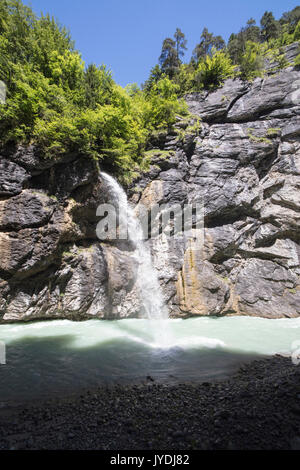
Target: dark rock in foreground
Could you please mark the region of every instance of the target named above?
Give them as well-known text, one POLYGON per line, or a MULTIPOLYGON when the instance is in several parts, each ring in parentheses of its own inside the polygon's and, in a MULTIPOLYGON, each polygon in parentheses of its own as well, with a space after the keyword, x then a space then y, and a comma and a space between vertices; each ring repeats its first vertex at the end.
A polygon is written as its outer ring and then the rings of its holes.
POLYGON ((299 449, 300 435, 300 366, 293 365, 290 358, 276 356, 270 359, 254 362, 241 368, 239 372, 229 380, 218 383, 206 383, 198 384, 186 383, 174 386, 158 385, 148 379, 143 385, 102 388, 76 397, 19 408, 0 411, 0 449, 98 449, 122 450, 139 449, 171 450, 214 449, 299 449))

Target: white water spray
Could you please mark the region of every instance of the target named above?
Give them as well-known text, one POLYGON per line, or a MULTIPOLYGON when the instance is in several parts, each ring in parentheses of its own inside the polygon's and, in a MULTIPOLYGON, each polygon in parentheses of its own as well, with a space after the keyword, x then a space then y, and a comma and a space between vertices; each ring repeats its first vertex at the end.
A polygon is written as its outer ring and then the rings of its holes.
POLYGON ((149 249, 143 239, 143 231, 141 225, 132 208, 129 206, 127 196, 122 187, 108 174, 100 173, 107 184, 117 202, 119 210, 119 225, 127 226, 128 234, 128 238, 132 243, 135 249, 134 256, 137 261, 138 265, 137 281, 140 294, 140 298, 145 310, 146 315, 149 320, 156 320, 156 330, 160 330, 160 342, 165 336, 164 332, 166 327, 161 324, 161 321, 168 319, 168 311, 164 302, 157 274, 152 264, 151 254, 149 249), (158 325, 157 320, 160 321, 158 325))

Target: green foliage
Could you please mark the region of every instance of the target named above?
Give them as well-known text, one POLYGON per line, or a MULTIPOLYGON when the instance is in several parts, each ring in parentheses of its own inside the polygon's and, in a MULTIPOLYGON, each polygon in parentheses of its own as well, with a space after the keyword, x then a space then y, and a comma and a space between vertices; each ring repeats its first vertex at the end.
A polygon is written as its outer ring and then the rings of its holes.
POLYGON ((161 54, 159 58, 159 63, 163 72, 167 74, 169 77, 173 77, 176 71, 180 64, 180 61, 176 49, 176 42, 171 38, 166 38, 163 42, 161 54))
MULTIPOLYGON (((288 62, 284 60, 284 50, 282 48, 300 39, 300 25, 298 28, 298 24, 300 17, 300 7, 296 7, 292 12, 285 13, 279 21, 276 21, 272 12, 266 12, 261 19, 261 28, 255 25, 253 18, 248 21, 246 27, 242 28, 238 34, 232 34, 229 39, 228 44, 228 51, 233 62, 238 65, 242 65, 242 69, 249 69, 253 71, 250 76, 255 77, 255 68, 258 72, 258 75, 261 75, 261 66, 257 67, 253 63, 253 49, 251 54, 247 46, 248 41, 255 44, 266 46, 256 53, 256 55, 269 56, 273 62, 279 64, 273 70, 279 70, 288 66, 288 62), (249 54, 250 64, 245 64, 247 61, 247 53, 249 54)), ((245 77, 249 74, 246 72, 245 77)))
POLYGON ((187 41, 184 34, 181 30, 180 28, 177 28, 174 35, 175 42, 176 48, 177 56, 180 60, 184 55, 184 54, 187 49, 186 45, 187 43, 187 41))
MULTIPOLYGON (((143 91, 135 84, 123 89, 115 84, 109 70, 104 66, 89 65, 86 69, 79 53, 75 50, 68 31, 48 15, 37 18, 29 7, 24 6, 20 0, 0 0, 0 77, 7 85, 7 102, 0 106, 0 137, 2 146, 9 143, 38 144, 46 158, 59 158, 67 153, 78 152, 101 161, 119 174, 128 179, 136 167, 143 165, 144 152, 150 135, 154 130, 171 127, 175 122, 177 114, 187 114, 186 104, 177 99, 178 86, 163 75, 159 67, 155 68, 147 89, 143 91)), ((185 46, 184 34, 178 29, 175 34, 176 56, 181 56, 185 46)))
POLYGON ((266 59, 271 63, 273 73, 291 65, 286 58, 285 46, 300 40, 300 6, 295 9, 286 13, 278 22, 274 17, 272 12, 265 12, 260 22, 262 27, 257 25, 254 19, 250 18, 245 26, 236 34, 231 35, 226 49, 223 39, 219 36, 215 36, 204 27, 199 42, 194 49, 192 58, 188 64, 180 64, 173 39, 168 38, 162 47, 165 51, 164 64, 165 69, 162 71, 158 66, 152 70, 150 77, 146 84, 145 89, 149 90, 154 82, 158 80, 164 70, 178 87, 178 96, 183 96, 187 93, 204 89, 213 89, 221 85, 226 78, 233 76, 252 81, 256 77, 264 76, 266 59), (173 67, 169 65, 173 61, 173 67))
POLYGON ((244 44, 243 37, 239 34, 231 34, 230 38, 229 39, 227 49, 230 56, 232 60, 235 64, 239 63, 239 61, 244 49, 244 44))
POLYGON ((256 25, 256 21, 252 18, 250 18, 247 22, 247 26, 244 28, 242 30, 244 36, 244 40, 246 41, 259 42, 261 33, 259 26, 256 25))
POLYGON ((198 116, 190 117, 186 120, 180 122, 184 124, 184 127, 180 127, 177 131, 177 138, 178 142, 183 142, 181 143, 185 144, 187 140, 191 136, 195 137, 199 135, 200 132, 202 127, 201 123, 201 119, 198 116))
POLYGON ((269 53, 271 64, 274 64, 273 71, 281 70, 291 65, 287 59, 285 53, 284 48, 273 48, 269 53))
POLYGON ((181 63, 181 59, 184 55, 186 49, 187 49, 186 45, 187 41, 186 41, 184 33, 178 28, 177 28, 174 35, 174 40, 171 38, 166 38, 163 42, 161 54, 159 58, 159 63, 161 67, 161 71, 166 74, 171 78, 176 74, 181 63))
POLYGON ((266 11, 261 19, 261 34, 263 39, 267 41, 274 38, 278 37, 279 33, 279 25, 277 21, 276 21, 272 12, 270 12, 266 11))
POLYGON ((169 128, 176 122, 176 115, 184 115, 188 114, 187 106, 184 101, 178 99, 179 86, 166 76, 161 76, 163 77, 153 85, 150 92, 143 98, 144 102, 142 106, 140 105, 142 112, 143 125, 150 130, 165 128, 169 128))
POLYGON ((300 19, 300 6, 296 6, 293 10, 283 13, 283 14, 280 20, 280 24, 288 26, 288 32, 292 34, 297 24, 299 23, 300 19))
MULTIPOLYGON (((127 180, 139 169, 145 168, 149 161, 146 151, 148 142, 157 139, 173 127, 178 116, 184 117, 189 116, 187 106, 181 98, 187 93, 204 89, 211 90, 221 85, 229 77, 240 76, 247 81, 264 74, 264 58, 270 58, 274 71, 288 67, 284 51, 285 46, 300 40, 300 6, 285 14, 277 22, 271 12, 266 12, 261 19, 261 29, 251 18, 238 34, 231 34, 227 48, 221 36, 215 36, 204 29, 190 63, 184 64, 182 60, 186 49, 185 34, 177 27, 173 38, 165 38, 159 62, 151 71, 149 78, 141 89, 135 83, 123 89, 115 83, 109 70, 103 65, 99 67, 93 64, 86 67, 67 30, 48 15, 35 16, 31 9, 18 0, 0 0, 0 78, 7 86, 6 104, 0 104, 0 144, 35 143, 42 149, 46 158, 58 158, 72 152, 78 152, 99 160, 127 180)), ((193 129, 189 124, 178 132, 178 137, 184 140, 187 133, 198 133, 198 122, 193 129)), ((295 65, 300 65, 300 53, 295 61, 295 65)))
POLYGON ((293 34, 293 40, 295 41, 299 41, 300 39, 300 20, 299 20, 296 26, 295 30, 293 34))
POLYGON ((296 66, 300 66, 300 52, 295 59, 294 61, 294 65, 296 66))
POLYGON ((238 34, 232 34, 229 39, 228 44, 228 51, 232 59, 235 64, 240 64, 242 57, 245 52, 246 48, 246 43, 249 41, 259 43, 261 39, 261 30, 256 24, 255 20, 251 17, 247 22, 247 26, 242 28, 238 34))
POLYGON ((263 46, 257 43, 251 41, 247 41, 245 45, 245 51, 242 55, 240 61, 240 75, 242 79, 252 81, 255 77, 262 76, 264 72, 264 60, 263 56, 264 48, 263 46))
POLYGON ((200 91, 202 88, 211 89, 215 88, 221 85, 225 79, 233 76, 234 74, 235 68, 228 54, 221 50, 218 51, 214 49, 211 56, 207 55, 205 59, 199 63, 195 75, 195 88, 200 91))
MULTIPOLYGON (((248 135, 249 139, 253 141, 253 142, 267 144, 267 145, 272 143, 271 140, 266 137, 257 137, 257 136, 253 134, 254 129, 250 128, 248 128, 247 131, 248 131, 248 135)), ((272 135, 272 134, 269 135, 267 134, 270 138, 272 135)))
POLYGON ((85 105, 90 108, 95 109, 98 104, 102 105, 109 104, 113 93, 114 86, 114 82, 112 78, 111 72, 103 65, 98 67, 94 64, 90 64, 85 71, 84 82, 85 101, 85 105))
POLYGON ((221 36, 215 36, 211 33, 208 32, 207 28, 204 28, 201 35, 199 44, 197 44, 193 52, 193 57, 197 64, 201 59, 205 59, 207 55, 211 55, 214 50, 220 50, 225 48, 225 42, 221 36))
POLYGON ((175 78, 174 79, 175 83, 179 86, 178 91, 179 96, 183 96, 188 93, 192 91, 193 91, 194 87, 195 80, 194 79, 195 73, 195 69, 193 65, 191 64, 181 64, 181 65, 177 74, 175 78))
POLYGON ((145 93, 149 93, 151 90, 154 84, 156 84, 161 77, 163 73, 159 65, 158 64, 156 65, 151 70, 150 75, 147 81, 144 83, 143 88, 145 92, 145 93))
POLYGON ((267 131, 267 137, 274 138, 279 137, 281 133, 281 129, 279 128, 269 128, 267 131))

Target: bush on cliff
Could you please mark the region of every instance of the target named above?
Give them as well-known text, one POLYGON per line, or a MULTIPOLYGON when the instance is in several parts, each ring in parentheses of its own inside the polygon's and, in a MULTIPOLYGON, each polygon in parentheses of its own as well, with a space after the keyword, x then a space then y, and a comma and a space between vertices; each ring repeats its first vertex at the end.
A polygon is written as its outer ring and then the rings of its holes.
POLYGON ((133 94, 123 89, 114 82, 110 73, 105 66, 98 67, 92 64, 86 68, 79 53, 75 50, 69 32, 48 15, 37 18, 32 11, 19 0, 0 0, 0 79, 7 84, 7 99, 5 105, 0 105, 0 136, 1 144, 21 143, 26 144, 34 142, 41 147, 46 157, 57 158, 68 152, 80 152, 104 161, 118 172, 126 175, 136 166, 141 165, 148 137, 153 130, 163 127, 167 128, 173 125, 176 114, 186 113, 186 106, 177 99, 177 86, 164 75, 147 94, 138 89, 133 94))
MULTIPOLYGON (((251 18, 238 34, 231 35, 227 47, 221 36, 216 36, 204 29, 190 62, 186 64, 182 61, 186 46, 186 38, 179 28, 173 38, 164 41, 161 64, 152 68, 150 76, 141 90, 136 84, 123 89, 115 83, 109 70, 104 66, 90 65, 86 67, 71 38, 69 32, 48 15, 35 16, 30 8, 22 4, 21 0, 0 0, 0 79, 7 85, 7 99, 5 104, 0 105, 0 144, 34 143, 42 147, 45 157, 58 158, 69 152, 80 152, 104 162, 113 170, 127 176, 138 166, 142 167, 147 144, 154 132, 167 131, 175 124, 177 114, 183 116, 188 113, 186 104, 179 98, 192 91, 211 90, 221 85, 227 77, 238 76, 248 81, 264 74, 264 62, 267 57, 274 66, 273 71, 282 69, 289 65, 284 53, 284 47, 300 39, 300 6, 284 14, 278 22, 270 11, 264 14, 259 28, 251 18)), ((300 65, 298 56, 294 64, 300 65)))
POLYGON ((233 76, 234 74, 235 68, 227 52, 225 52, 222 50, 218 50, 214 49, 211 56, 207 54, 204 59, 200 61, 198 66, 194 77, 195 89, 199 90, 203 88, 207 89, 211 89, 215 88, 219 86, 223 83, 225 79, 233 76))
POLYGON ((239 74, 242 79, 251 81, 256 77, 262 76, 264 72, 264 59, 263 55, 264 51, 264 46, 259 44, 252 41, 247 41, 245 47, 245 52, 242 54, 240 62, 239 74))

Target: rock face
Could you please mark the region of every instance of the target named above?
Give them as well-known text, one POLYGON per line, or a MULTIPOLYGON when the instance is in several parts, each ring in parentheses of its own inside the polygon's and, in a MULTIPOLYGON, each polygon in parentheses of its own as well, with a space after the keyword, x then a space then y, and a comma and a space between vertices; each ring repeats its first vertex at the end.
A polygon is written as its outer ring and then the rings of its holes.
POLYGON ((182 129, 177 139, 169 135, 161 149, 171 152, 169 158, 162 152, 155 155, 150 173, 136 183, 140 193, 132 195, 133 201, 151 205, 153 202, 169 204, 193 203, 203 200, 205 217, 204 241, 202 249, 185 236, 152 241, 155 263, 160 272, 161 280, 171 315, 224 315, 228 314, 253 315, 273 318, 298 316, 300 312, 300 246, 299 208, 300 182, 300 72, 290 68, 279 74, 256 80, 250 85, 237 80, 228 80, 221 89, 211 93, 194 93, 185 97, 191 112, 201 118, 200 131, 181 121, 176 125, 182 129))
MULTIPOLYGON (((192 93, 185 98, 194 117, 189 120, 178 119, 176 131, 158 138, 149 152, 151 163, 149 170, 138 177, 127 190, 132 203, 149 210, 155 204, 176 205, 203 203, 205 228, 199 239, 194 230, 169 236, 163 233, 149 241, 165 299, 171 316, 208 315, 254 315, 272 318, 300 316, 300 228, 300 74, 298 70, 289 68, 276 75, 256 80, 251 84, 229 79, 222 88, 210 93, 192 93)), ((0 322, 49 318, 120 318, 138 316, 141 306, 136 284, 137 267, 130 243, 125 241, 98 241, 96 234, 98 204, 111 202, 111 196, 100 176, 97 163, 81 155, 70 155, 59 161, 43 159, 33 147, 20 149, 7 150, 0 155, 0 322)))
POLYGON ((7 152, 1 156, 0 165, 0 314, 2 322, 51 318, 62 318, 79 319, 96 317, 101 318, 113 318, 137 315, 138 305, 137 293, 132 293, 135 282, 136 267, 126 242, 119 246, 100 243, 96 235, 96 226, 99 218, 95 216, 98 204, 109 202, 110 195, 99 177, 99 168, 95 162, 83 156, 68 156, 64 160, 56 161, 43 160, 33 148, 24 149, 20 147, 17 151, 7 152))

